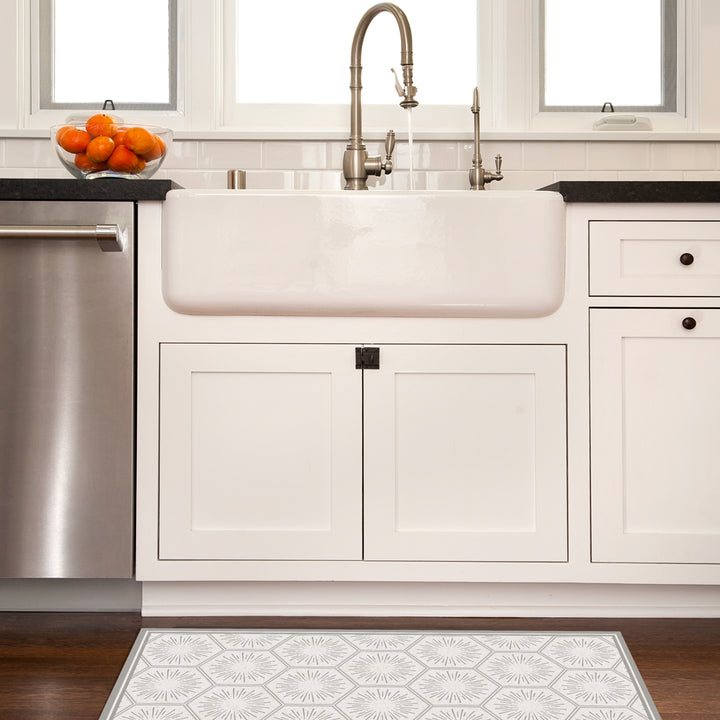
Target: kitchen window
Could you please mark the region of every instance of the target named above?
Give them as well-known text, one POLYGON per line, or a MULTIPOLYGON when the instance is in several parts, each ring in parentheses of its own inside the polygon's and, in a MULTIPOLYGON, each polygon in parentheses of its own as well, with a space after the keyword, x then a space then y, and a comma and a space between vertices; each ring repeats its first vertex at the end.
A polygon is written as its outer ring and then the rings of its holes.
POLYGON ((33 0, 32 9, 33 36, 38 38, 33 55, 33 84, 32 103, 33 111, 86 109, 100 109, 106 99, 112 99, 118 110, 173 111, 178 110, 178 23, 177 0, 125 0, 121 3, 99 3, 95 0, 33 0))
POLYGON ((570 112, 597 111, 607 102, 616 110, 627 112, 673 112, 677 110, 678 65, 677 28, 677 0, 602 0, 541 0, 539 16, 539 95, 540 111, 570 112))
MULTIPOLYGON (((349 132, 350 56, 355 29, 365 12, 374 4, 374 0, 314 0, 302 4, 294 0, 280 0, 270 3, 224 0, 225 55, 224 126, 272 129, 309 128, 349 132)), ((408 17, 413 37, 414 77, 419 105, 412 113, 414 126, 422 128, 467 128, 473 90, 477 83, 477 0, 446 0, 440 5, 423 0, 395 0, 408 17)), ((408 112, 400 108, 391 67, 402 77, 400 62, 400 38, 397 23, 389 12, 381 12, 370 23, 362 46, 363 127, 386 131, 390 126, 401 132, 406 128, 408 112)))

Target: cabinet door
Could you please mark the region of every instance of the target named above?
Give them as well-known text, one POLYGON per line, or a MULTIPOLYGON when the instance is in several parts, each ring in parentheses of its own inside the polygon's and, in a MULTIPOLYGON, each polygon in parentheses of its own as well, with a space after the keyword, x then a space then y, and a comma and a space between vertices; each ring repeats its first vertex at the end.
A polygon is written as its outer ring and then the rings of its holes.
POLYGON ((501 561, 567 561, 566 458, 566 375, 565 346, 381 346, 380 369, 364 371, 365 560, 501 561))
POLYGON ((590 314, 591 361, 591 435, 592 559, 597 562, 720 563, 720 360, 720 310, 672 309, 593 309, 590 314), (696 324, 691 330, 683 327, 683 319, 692 317, 696 324))
POLYGON ((355 369, 354 347, 337 345, 162 344, 161 351, 160 446, 160 559, 353 559, 361 557, 361 373, 355 369))

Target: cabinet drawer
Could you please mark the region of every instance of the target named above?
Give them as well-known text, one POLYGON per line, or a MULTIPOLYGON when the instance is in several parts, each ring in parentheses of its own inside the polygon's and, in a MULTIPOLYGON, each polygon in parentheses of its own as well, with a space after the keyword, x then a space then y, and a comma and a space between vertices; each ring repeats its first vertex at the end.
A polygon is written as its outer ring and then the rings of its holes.
POLYGON ((590 221, 589 226, 589 295, 597 296, 720 296, 720 222, 708 221, 590 221))

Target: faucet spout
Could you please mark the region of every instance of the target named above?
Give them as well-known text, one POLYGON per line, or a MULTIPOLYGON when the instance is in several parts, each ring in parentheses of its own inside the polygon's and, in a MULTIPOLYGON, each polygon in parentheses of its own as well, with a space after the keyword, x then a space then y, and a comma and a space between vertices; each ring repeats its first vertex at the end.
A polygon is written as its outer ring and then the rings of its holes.
POLYGON ((353 39, 351 51, 350 80, 351 101, 350 136, 343 162, 343 171, 346 182, 345 189, 367 190, 367 176, 372 175, 390 174, 392 167, 389 155, 385 164, 380 157, 369 157, 362 136, 362 108, 361 97, 362 83, 361 79, 362 71, 361 55, 366 32, 372 20, 381 12, 390 12, 396 20, 400 32, 401 54, 401 63, 403 78, 403 85, 400 92, 402 99, 400 105, 404 108, 413 108, 419 103, 415 99, 416 89, 413 84, 413 63, 412 34, 408 20, 404 12, 393 3, 380 3, 367 10, 358 24, 353 39))

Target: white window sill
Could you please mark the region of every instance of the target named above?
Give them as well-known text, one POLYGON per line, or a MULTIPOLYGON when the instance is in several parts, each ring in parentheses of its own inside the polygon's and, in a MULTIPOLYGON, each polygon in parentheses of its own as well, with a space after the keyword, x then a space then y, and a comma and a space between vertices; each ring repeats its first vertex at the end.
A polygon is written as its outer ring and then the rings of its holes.
MULTIPOLYGON (((527 130, 517 131, 486 130, 480 135, 483 142, 489 141, 530 142, 535 141, 558 142, 568 141, 581 142, 633 141, 646 142, 720 142, 720 130, 699 132, 679 131, 570 131, 527 130)), ((220 141, 224 140, 251 141, 347 141, 349 133, 334 130, 268 131, 215 130, 201 131, 174 131, 174 139, 181 141, 220 141)), ((449 141, 466 142, 472 140, 472 128, 465 131, 419 131, 413 134, 416 141, 449 141)), ((49 130, 36 128, 28 129, 0 129, 0 139, 18 138, 23 139, 49 139, 49 130)), ((374 142, 384 140, 384 132, 367 131, 364 138, 374 142)))

